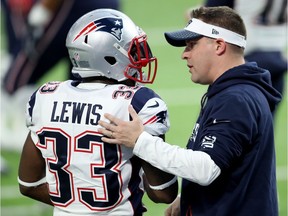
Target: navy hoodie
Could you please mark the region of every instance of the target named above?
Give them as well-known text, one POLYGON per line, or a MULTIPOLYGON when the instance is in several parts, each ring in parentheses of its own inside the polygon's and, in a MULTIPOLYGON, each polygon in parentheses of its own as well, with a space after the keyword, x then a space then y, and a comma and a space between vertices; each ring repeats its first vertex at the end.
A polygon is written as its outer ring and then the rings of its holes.
POLYGON ((270 73, 266 70, 257 67, 256 63, 246 63, 246 64, 238 66, 227 71, 214 82, 208 89, 207 93, 203 96, 202 101, 201 111, 188 143, 187 148, 197 151, 203 151, 207 153, 221 169, 221 174, 209 186, 202 186, 184 179, 182 184, 181 201, 181 215, 206 216, 250 216, 254 215, 269 216, 278 215, 278 210, 276 184, 276 172, 274 142, 273 121, 272 112, 275 108, 276 104, 281 100, 281 95, 271 86, 270 73))

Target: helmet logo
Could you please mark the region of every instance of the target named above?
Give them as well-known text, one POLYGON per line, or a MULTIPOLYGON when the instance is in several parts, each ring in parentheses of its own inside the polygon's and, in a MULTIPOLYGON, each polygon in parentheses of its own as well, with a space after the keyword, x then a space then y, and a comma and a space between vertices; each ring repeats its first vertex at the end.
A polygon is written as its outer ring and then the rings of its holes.
POLYGON ((102 18, 89 23, 80 31, 74 39, 73 42, 77 40, 80 36, 84 36, 90 33, 90 32, 94 32, 101 31, 106 32, 112 34, 119 42, 121 39, 122 35, 123 23, 121 18, 116 18, 108 17, 106 18, 102 18))

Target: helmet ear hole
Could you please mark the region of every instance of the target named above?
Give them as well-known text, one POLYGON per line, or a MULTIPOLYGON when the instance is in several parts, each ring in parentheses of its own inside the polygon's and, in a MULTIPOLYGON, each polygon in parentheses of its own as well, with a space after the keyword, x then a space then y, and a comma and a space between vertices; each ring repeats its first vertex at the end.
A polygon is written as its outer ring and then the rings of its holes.
POLYGON ((105 56, 104 58, 109 64, 113 65, 117 62, 115 58, 116 57, 110 56, 105 56))
POLYGON ((84 41, 84 43, 88 44, 88 35, 86 35, 84 41))

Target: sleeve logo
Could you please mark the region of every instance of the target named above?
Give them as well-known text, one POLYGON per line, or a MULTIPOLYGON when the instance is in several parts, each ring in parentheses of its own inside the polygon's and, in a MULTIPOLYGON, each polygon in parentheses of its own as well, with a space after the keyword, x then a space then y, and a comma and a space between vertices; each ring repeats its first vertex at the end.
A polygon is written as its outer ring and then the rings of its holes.
POLYGON ((202 140, 202 144, 200 145, 204 148, 213 148, 214 146, 215 140, 216 142, 216 137, 214 136, 205 136, 202 140))

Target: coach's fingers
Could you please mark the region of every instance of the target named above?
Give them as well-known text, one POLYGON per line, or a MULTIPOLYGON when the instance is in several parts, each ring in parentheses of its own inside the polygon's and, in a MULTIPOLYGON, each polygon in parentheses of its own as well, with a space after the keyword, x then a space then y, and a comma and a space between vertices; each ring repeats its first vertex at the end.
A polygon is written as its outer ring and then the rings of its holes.
POLYGON ((111 122, 109 123, 102 120, 100 120, 99 119, 98 124, 103 127, 107 130, 111 131, 115 131, 117 126, 113 123, 111 122))
POLYGON ((169 211, 171 216, 180 216, 180 198, 178 195, 177 198, 170 204, 170 208, 169 211))
POLYGON ((99 132, 105 136, 111 138, 113 138, 113 132, 110 130, 103 128, 99 128, 98 131, 99 132))
POLYGON ((104 116, 106 119, 110 121, 110 124, 118 125, 122 122, 124 121, 108 113, 105 113, 104 116))
POLYGON ((132 120, 134 120, 139 119, 138 115, 132 105, 129 105, 128 110, 132 118, 132 120))
POLYGON ((172 206, 170 205, 165 211, 165 216, 171 216, 172 214, 172 206))
POLYGON ((121 142, 117 139, 116 140, 115 133, 115 132, 108 130, 104 128, 99 128, 98 131, 99 132, 104 136, 100 139, 104 142, 106 142, 112 144, 117 144, 121 142))
POLYGON ((109 138, 104 136, 101 138, 102 141, 107 143, 114 144, 118 144, 121 142, 118 140, 113 138, 109 138))

